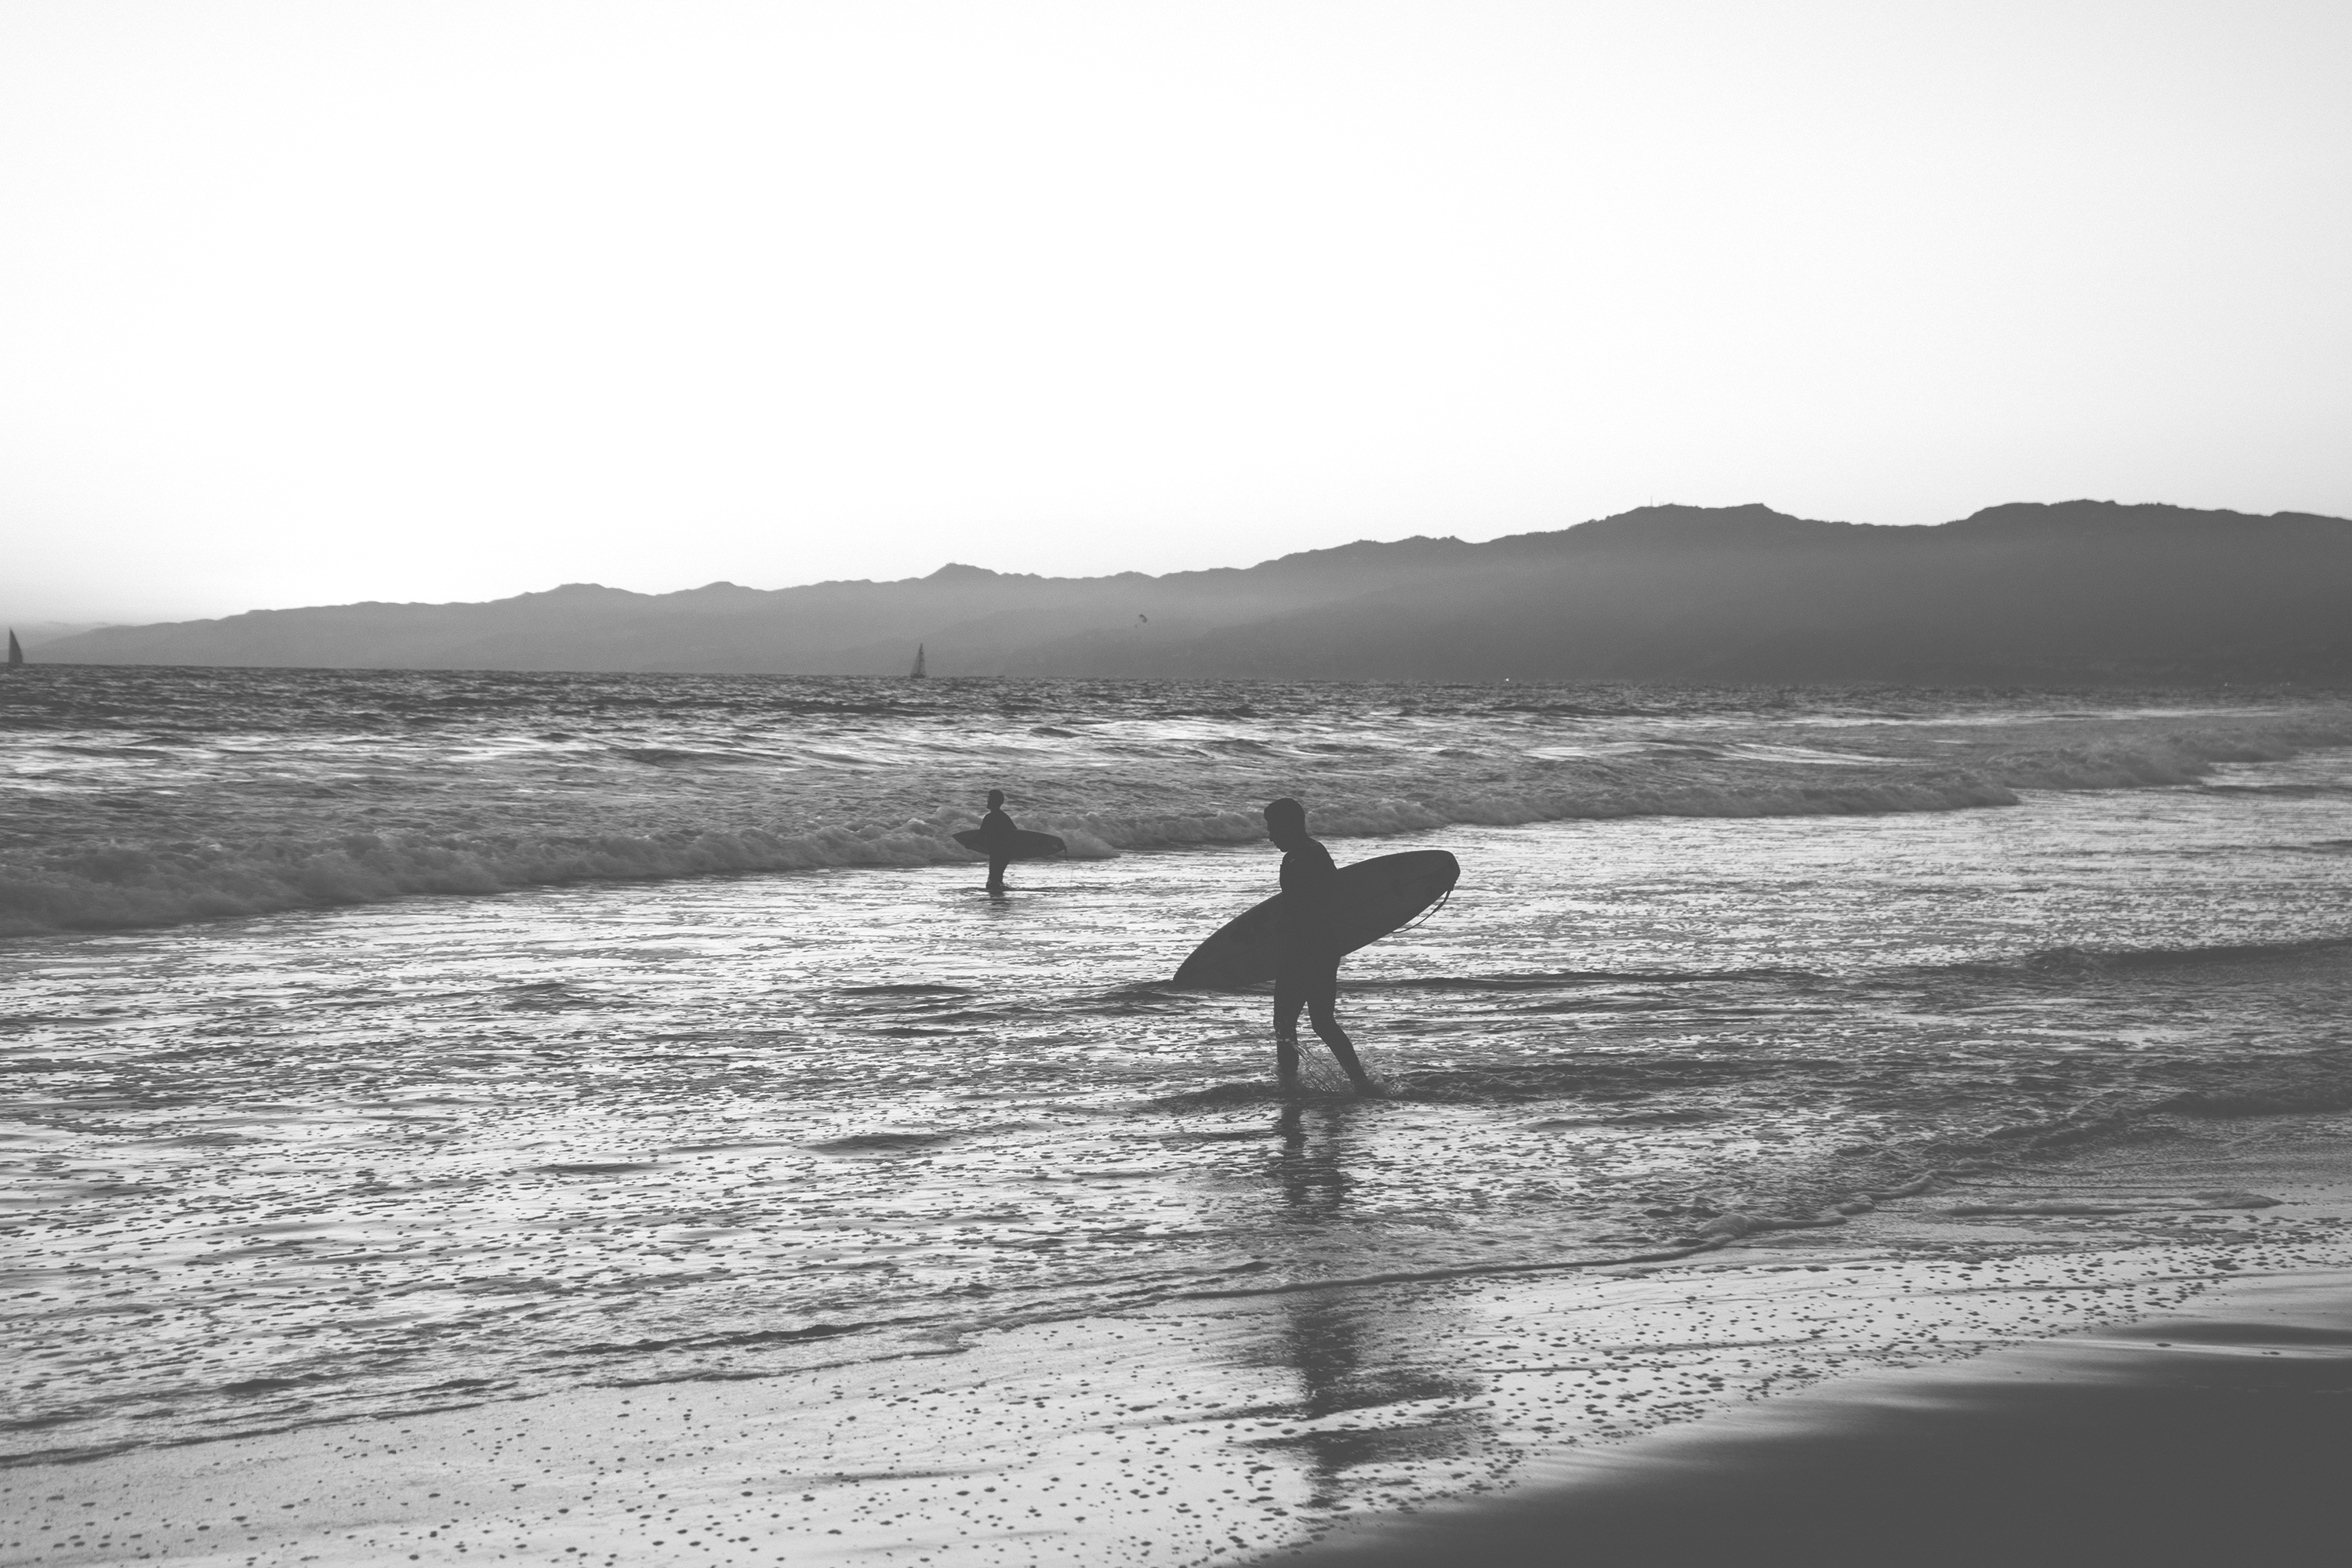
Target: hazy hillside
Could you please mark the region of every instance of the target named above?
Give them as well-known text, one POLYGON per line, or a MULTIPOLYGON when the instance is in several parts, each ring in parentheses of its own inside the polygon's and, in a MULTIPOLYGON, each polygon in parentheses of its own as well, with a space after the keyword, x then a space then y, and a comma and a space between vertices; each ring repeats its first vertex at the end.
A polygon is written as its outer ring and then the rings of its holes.
POLYGON ((723 584, 659 596, 579 584, 489 604, 350 605, 251 613, 219 620, 101 629, 43 645, 36 662, 903 674, 920 641, 935 675, 1197 676, 1433 680, 1665 679, 1713 680, 2352 679, 2352 521, 2302 514, 2247 514, 2087 501, 2002 506, 1936 528, 1900 528, 1804 521, 1762 508, 1648 508, 1568 529, 1480 542, 1420 538, 1300 553, 1241 570, 1056 580, 953 564, 920 580, 831 583, 765 592, 723 584))
POLYGON ((69 622, 29 620, 14 624, 7 628, 17 634, 22 647, 28 649, 111 624, 103 622, 69 622))

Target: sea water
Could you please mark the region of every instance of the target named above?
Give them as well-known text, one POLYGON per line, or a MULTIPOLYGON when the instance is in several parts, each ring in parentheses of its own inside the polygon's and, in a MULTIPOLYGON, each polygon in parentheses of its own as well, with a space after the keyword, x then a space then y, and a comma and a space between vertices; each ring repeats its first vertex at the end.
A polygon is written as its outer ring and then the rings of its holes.
POLYGON ((0 684, 0 1047, 7 1394, 0 1451, 15 1462, 524 1398, 567 1388, 858 1366, 1007 1325, 1094 1322, 1171 1301, 1314 1280, 1606 1258, 1669 1244, 1725 1212, 1791 1215, 1924 1170, 2115 1138, 2172 1121, 2352 1105, 2352 704, 2290 694, 1677 690, 887 680, 26 668, 0 684), (1181 992, 1166 983, 1193 942, 1273 889, 1257 808, 1276 794, 1300 796, 1339 860, 1435 847, 1460 858, 1462 886, 1431 921, 1348 962, 1340 1010, 1388 1093, 1286 1108, 1272 1095, 1266 995, 1181 992), (1015 870, 1006 899, 948 836, 976 822, 989 787, 1073 855, 1015 870))

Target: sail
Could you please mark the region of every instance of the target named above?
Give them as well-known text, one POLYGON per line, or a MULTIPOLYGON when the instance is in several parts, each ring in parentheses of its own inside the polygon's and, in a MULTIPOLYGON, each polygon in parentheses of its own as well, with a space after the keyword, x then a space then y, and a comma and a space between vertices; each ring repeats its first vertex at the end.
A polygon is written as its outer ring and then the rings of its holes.
POLYGON ((9 667, 22 666, 25 662, 22 649, 16 636, 11 628, 7 635, 7 663, 9 667))
POLYGON ((912 669, 910 678, 921 679, 926 677, 925 661, 925 653, 923 645, 919 644, 912 669))

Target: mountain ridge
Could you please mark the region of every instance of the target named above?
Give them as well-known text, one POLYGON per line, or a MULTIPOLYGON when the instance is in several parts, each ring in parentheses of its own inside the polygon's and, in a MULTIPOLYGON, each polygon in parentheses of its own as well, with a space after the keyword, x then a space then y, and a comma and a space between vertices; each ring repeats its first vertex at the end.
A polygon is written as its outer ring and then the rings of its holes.
POLYGON ((488 602, 355 604, 256 611, 212 620, 101 628, 43 644, 37 662, 900 675, 921 641, 934 675, 1445 680, 1578 679, 1993 681, 2068 679, 2352 679, 2352 521, 2290 511, 2264 515, 2101 501, 2008 503, 1924 528, 1801 519, 1767 507, 1651 506, 1565 528, 1469 542, 1450 535, 1354 542, 1233 567, 1056 578, 952 562, 920 578, 835 580, 763 591, 723 581, 658 595, 578 582, 488 602))

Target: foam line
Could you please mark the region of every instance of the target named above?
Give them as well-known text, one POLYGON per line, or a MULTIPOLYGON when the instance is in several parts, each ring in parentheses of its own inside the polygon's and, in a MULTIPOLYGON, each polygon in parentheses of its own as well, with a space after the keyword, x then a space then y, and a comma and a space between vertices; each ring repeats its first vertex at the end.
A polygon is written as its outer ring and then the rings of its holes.
MULTIPOLYGON (((976 862, 950 836, 977 819, 950 812, 880 825, 824 824, 797 831, 680 824, 674 831, 592 834, 398 831, 311 837, 288 833, 196 841, 107 841, 17 849, 0 856, 0 936, 163 925, 426 896, 482 896, 580 882, 740 875, 845 867, 915 867, 976 862)), ((1366 793, 1377 780, 1337 775, 1317 793, 1315 827, 1325 837, 1379 837, 1464 826, 1500 826, 1653 816, 1711 818, 1809 817, 1954 811, 2017 805, 2021 789, 2164 788, 2197 782, 2219 762, 2282 760, 2309 744, 2344 739, 2296 731, 2258 736, 2173 734, 2008 752, 1969 767, 1826 778, 1811 768, 1758 776, 1693 775, 1682 763, 1599 766, 1560 779, 1519 777, 1485 787, 1432 784, 1410 797, 1366 793)), ((1024 825, 1064 837, 1074 860, 1261 841, 1265 827, 1254 810, 1186 812, 1066 811, 1024 816, 1024 825)))

